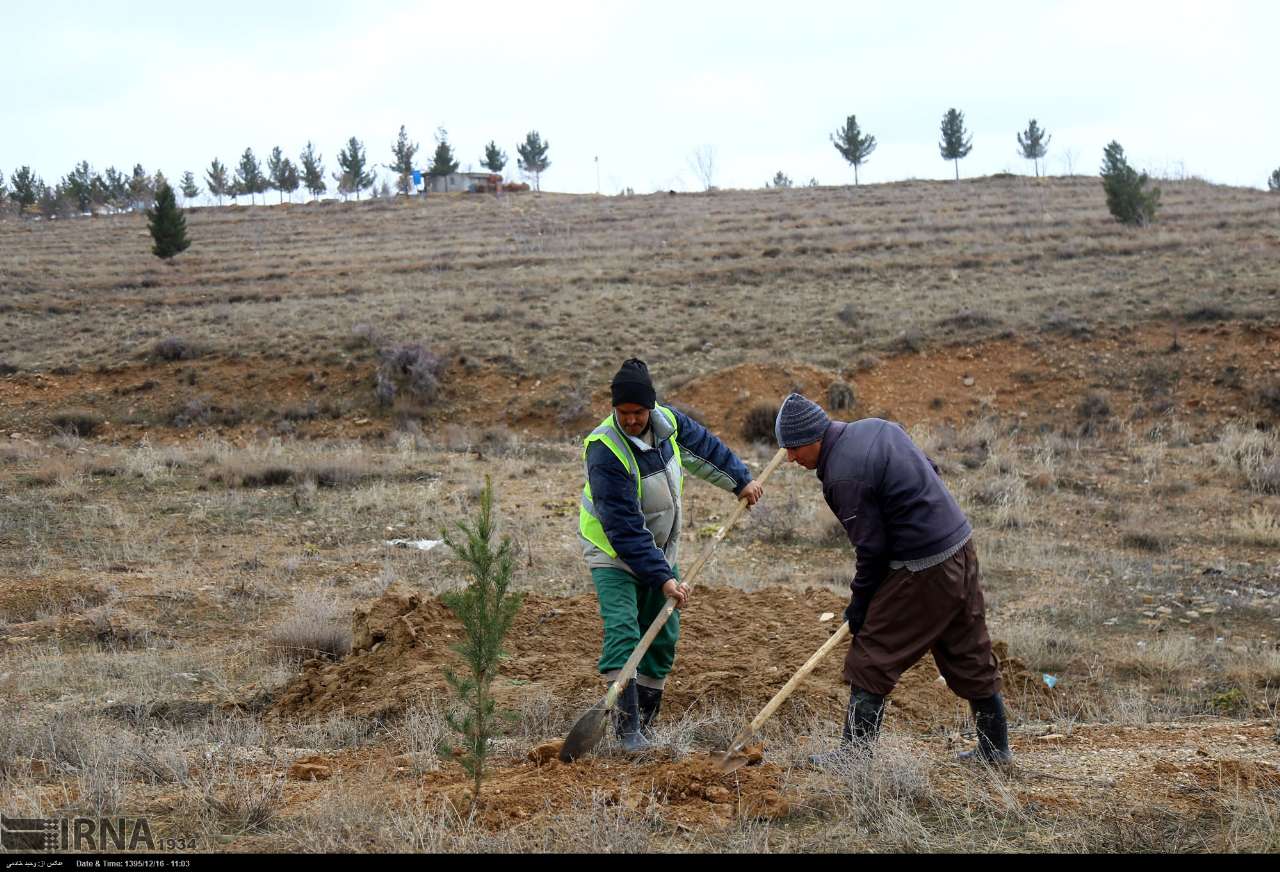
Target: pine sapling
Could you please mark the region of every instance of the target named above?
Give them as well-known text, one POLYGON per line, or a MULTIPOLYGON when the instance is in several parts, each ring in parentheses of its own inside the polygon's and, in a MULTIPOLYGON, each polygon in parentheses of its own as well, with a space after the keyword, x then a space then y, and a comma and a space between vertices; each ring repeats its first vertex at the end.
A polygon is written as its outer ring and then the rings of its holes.
POLYGON ((464 714, 461 718, 449 714, 448 723, 462 738, 461 764, 473 781, 471 807, 475 807, 479 800, 486 763, 499 718, 491 688, 500 661, 504 656, 502 644, 521 604, 524 595, 509 590, 513 567, 511 539, 504 537, 500 545, 494 548, 493 487, 487 475, 479 515, 472 524, 461 522, 456 525, 464 538, 456 540, 443 530, 442 539, 465 563, 471 578, 464 590, 443 595, 441 599, 462 623, 463 640, 452 649, 461 655, 468 670, 462 677, 447 669, 446 679, 462 701, 464 714))
POLYGON ((1112 215, 1123 224, 1145 227, 1153 222, 1159 205, 1160 189, 1149 185, 1149 178, 1146 172, 1139 173, 1128 163, 1123 149, 1118 142, 1112 141, 1104 150, 1104 161, 1100 173, 1108 207, 1112 215))
POLYGON ((190 243, 186 235, 185 219, 176 204, 176 199, 172 188, 166 183, 162 183, 157 192, 154 208, 147 210, 148 227, 155 243, 152 250, 155 255, 163 259, 168 260, 189 247, 190 243))

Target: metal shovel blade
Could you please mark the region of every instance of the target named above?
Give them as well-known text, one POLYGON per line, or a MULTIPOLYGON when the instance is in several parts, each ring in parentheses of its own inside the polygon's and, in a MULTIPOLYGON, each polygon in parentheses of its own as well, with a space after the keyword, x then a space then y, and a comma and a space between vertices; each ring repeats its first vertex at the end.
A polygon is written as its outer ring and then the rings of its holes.
POLYGON ((569 763, 590 752, 602 739, 605 733, 609 711, 603 699, 579 718, 565 738, 558 756, 561 761, 569 763))
POLYGON ((726 752, 718 762, 719 771, 724 774, 730 774, 748 765, 749 759, 745 753, 737 752, 739 753, 726 752))

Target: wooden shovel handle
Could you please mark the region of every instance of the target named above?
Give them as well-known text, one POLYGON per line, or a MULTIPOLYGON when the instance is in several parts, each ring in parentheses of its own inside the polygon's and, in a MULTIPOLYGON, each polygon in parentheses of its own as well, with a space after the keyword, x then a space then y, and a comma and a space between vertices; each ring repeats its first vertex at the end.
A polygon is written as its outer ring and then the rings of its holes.
MULTIPOLYGON (((664 607, 655 618, 608 690, 605 700, 605 708, 612 708, 617 698, 634 676, 638 664, 675 609, 676 601, 675 597, 668 597, 664 607)), ((711 541, 682 580, 687 585, 692 585, 694 579, 706 564, 715 548, 740 518, 747 507, 746 499, 741 499, 729 518, 714 535, 711 541)), ((786 449, 779 449, 756 481, 763 484, 786 456, 786 449)))
MULTIPOLYGON (((736 523, 747 508, 746 499, 741 499, 738 503, 730 517, 719 529, 714 535, 706 548, 681 580, 687 585, 692 585, 693 579, 697 577, 718 545, 723 539, 727 533, 736 523)), ((756 480, 762 485, 786 457, 786 449, 779 449, 756 480)))
POLYGON ((795 689, 817 666, 835 646, 849 637, 849 626, 846 621, 840 627, 783 686, 757 715, 734 739, 725 755, 726 759, 738 751, 789 696, 795 689))

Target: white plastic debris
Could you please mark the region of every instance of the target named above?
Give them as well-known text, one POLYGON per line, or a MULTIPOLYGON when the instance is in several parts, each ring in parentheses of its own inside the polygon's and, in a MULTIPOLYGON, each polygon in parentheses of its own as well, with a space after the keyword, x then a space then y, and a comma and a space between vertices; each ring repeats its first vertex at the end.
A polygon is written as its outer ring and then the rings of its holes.
POLYGON ((423 551, 429 551, 441 544, 442 540, 438 540, 422 539, 418 540, 400 539, 384 540, 384 545, 398 547, 412 548, 423 551))
POLYGON ((1058 677, 1047 673, 1042 673, 1042 680, 1048 688, 1053 689, 1058 681, 1058 677))
POLYGON ((835 616, 835 614, 831 612, 823 612, 819 618, 819 622, 824 623, 832 620, 835 616))

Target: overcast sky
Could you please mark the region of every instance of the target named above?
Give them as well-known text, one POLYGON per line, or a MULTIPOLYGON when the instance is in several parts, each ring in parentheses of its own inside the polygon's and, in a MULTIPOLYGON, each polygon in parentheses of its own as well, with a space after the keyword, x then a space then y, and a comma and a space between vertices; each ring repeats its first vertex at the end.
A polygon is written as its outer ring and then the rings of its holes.
POLYGON ((1260 187, 1280 162, 1279 61, 1280 3, 1224 0, 951 2, 570 2, 446 4, 368 0, 361 2, 95 2, 4 0, 0 64, 0 173, 27 163, 51 184, 83 159, 99 170, 141 163, 176 180, 188 168, 201 177, 214 156, 232 167, 247 145, 262 159, 277 144, 294 158, 310 138, 332 172, 339 147, 353 134, 365 143, 371 162, 387 163, 400 124, 420 143, 425 167, 437 127, 445 127, 462 163, 477 169, 485 142, 494 138, 508 153, 515 174, 515 145, 533 128, 551 144, 543 190, 595 192, 597 155, 602 191, 698 188, 689 157, 701 145, 716 149, 716 185, 757 188, 781 169, 797 183, 848 184, 853 175, 830 143, 830 135, 851 113, 880 144, 860 173, 863 183, 952 176, 937 147, 940 118, 949 106, 963 111, 975 145, 961 175, 1031 171, 1017 154, 1015 136, 1033 116, 1051 133, 1048 172, 1096 173, 1105 143, 1118 139, 1135 165, 1161 175, 1197 175, 1215 182, 1260 187))

